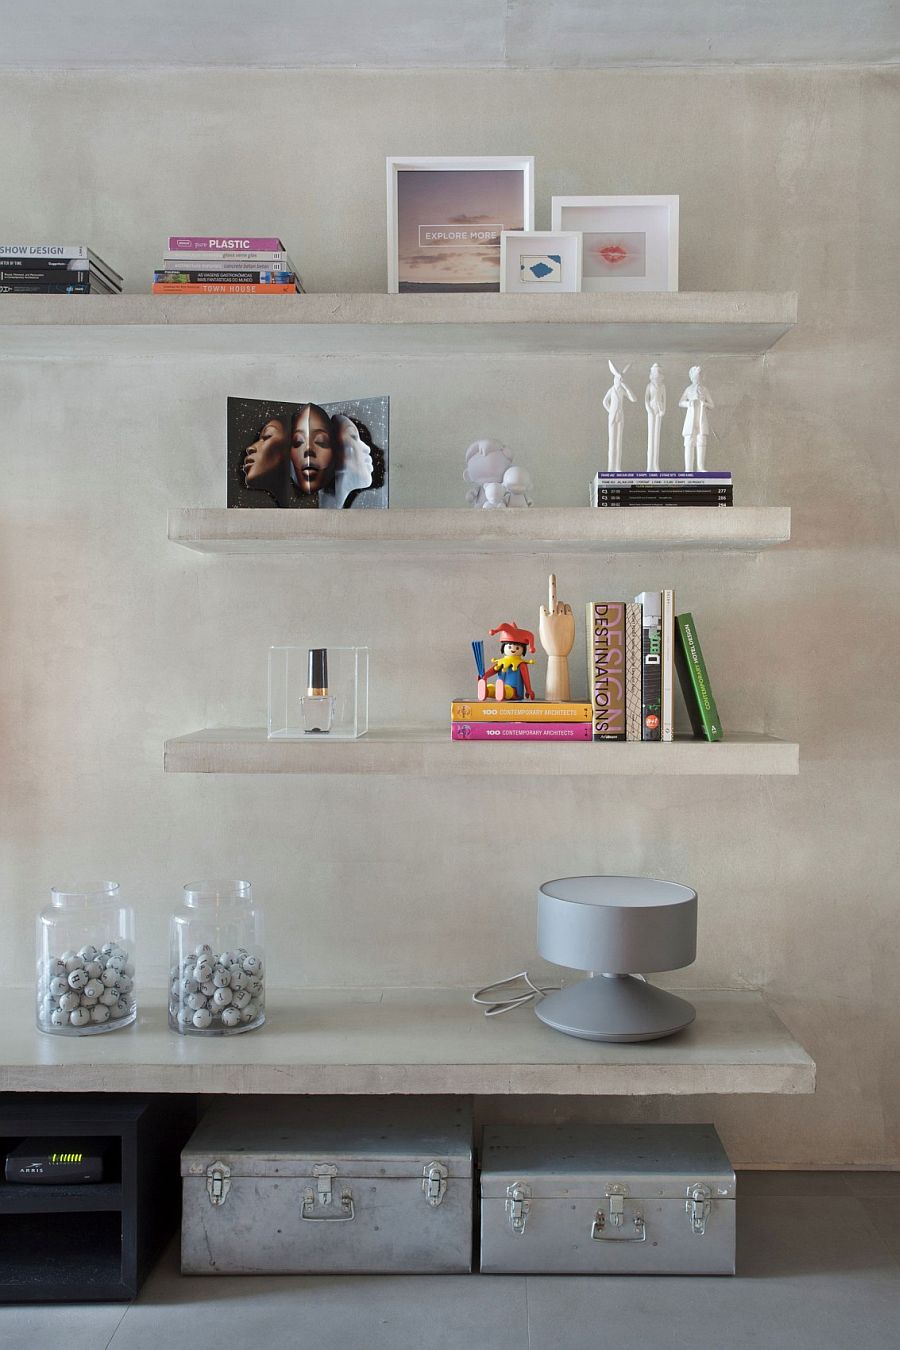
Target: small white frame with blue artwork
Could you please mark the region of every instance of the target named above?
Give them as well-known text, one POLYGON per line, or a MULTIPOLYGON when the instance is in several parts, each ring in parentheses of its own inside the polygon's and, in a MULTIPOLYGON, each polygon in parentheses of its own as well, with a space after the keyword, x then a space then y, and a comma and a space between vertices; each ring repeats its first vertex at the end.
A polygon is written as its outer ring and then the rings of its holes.
POLYGON ((500 289, 501 293, 540 294, 576 293, 581 290, 582 276, 582 235, 577 231, 504 231, 501 236, 500 289))

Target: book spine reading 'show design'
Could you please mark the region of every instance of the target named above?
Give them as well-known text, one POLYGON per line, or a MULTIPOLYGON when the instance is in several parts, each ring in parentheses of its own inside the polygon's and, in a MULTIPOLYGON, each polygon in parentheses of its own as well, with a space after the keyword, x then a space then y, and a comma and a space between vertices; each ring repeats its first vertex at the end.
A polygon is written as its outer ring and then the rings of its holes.
POLYGON ((716 703, 711 690, 707 669, 696 631, 693 616, 689 613, 676 617, 676 637, 675 660, 683 695, 695 737, 704 737, 711 742, 722 740, 723 734, 716 703))
POLYGON ((264 294, 288 294, 297 292, 296 284, 243 284, 239 283, 223 284, 206 284, 154 283, 151 290, 155 294, 210 294, 233 295, 264 294))
POLYGON ((642 681, 641 677, 642 657, 642 607, 636 603, 627 603, 626 608, 625 630, 626 650, 626 740, 639 742, 642 738, 641 728, 642 716, 642 681))
POLYGON ((514 700, 498 703, 489 700, 484 702, 461 700, 454 700, 451 704, 451 720, 462 722, 507 722, 520 723, 525 722, 548 723, 590 723, 592 719, 591 705, 584 702, 547 702, 514 700))
POLYGON ((42 295, 53 294, 105 294, 87 283, 79 284, 13 284, 1 283, 0 288, 0 294, 38 294, 42 295))
POLYGON ((196 267, 208 268, 212 265, 261 267, 271 271, 281 268, 294 270, 287 253, 283 251, 266 252, 262 251, 250 251, 241 253, 211 252, 206 251, 189 254, 166 254, 162 260, 164 269, 183 270, 191 270, 196 267))
POLYGON ((92 279, 92 275, 89 269, 72 270, 68 268, 48 269, 8 269, 0 260, 0 282, 15 285, 46 285, 67 286, 73 284, 80 285, 89 284, 92 279))
POLYGON ((451 726, 451 739, 455 741, 526 741, 530 740, 551 741, 593 741, 592 723, 562 723, 558 724, 536 723, 513 723, 453 722, 451 726))
POLYGON ((191 251, 222 251, 226 252, 243 251, 284 251, 284 246, 281 240, 275 237, 246 237, 242 238, 169 236, 166 249, 170 252, 191 251))
POLYGON ((208 284, 295 284, 296 278, 293 273, 281 271, 250 271, 239 273, 231 271, 199 271, 193 272, 170 270, 161 271, 157 269, 154 273, 154 282, 185 285, 208 284))
POLYGON ((13 257, 33 258, 38 257, 53 257, 61 259, 82 258, 89 257, 90 251, 86 245, 49 244, 0 244, 0 258, 13 257))
POLYGON ((587 605, 587 640, 589 687, 592 705, 593 740, 624 740, 626 736, 625 719, 625 605, 621 603, 594 602, 587 605))
POLYGON ((675 598, 673 589, 663 589, 662 597, 662 742, 670 742, 674 740, 674 608, 675 598))
POLYGON ((643 592, 636 597, 636 603, 642 607, 641 722, 641 740, 646 741, 661 741, 662 648, 661 643, 661 592, 643 592))

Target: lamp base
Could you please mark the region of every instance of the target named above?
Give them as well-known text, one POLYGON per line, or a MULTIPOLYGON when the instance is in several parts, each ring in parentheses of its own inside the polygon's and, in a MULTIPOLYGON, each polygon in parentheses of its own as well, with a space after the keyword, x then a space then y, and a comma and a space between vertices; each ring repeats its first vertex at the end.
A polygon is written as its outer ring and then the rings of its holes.
POLYGON ((536 1004, 535 1013, 545 1024, 563 1033, 583 1039, 610 1042, 635 1042, 662 1038, 677 1033, 695 1020, 695 1008, 686 1001, 647 982, 630 975, 611 975, 597 974, 549 995, 536 1004))

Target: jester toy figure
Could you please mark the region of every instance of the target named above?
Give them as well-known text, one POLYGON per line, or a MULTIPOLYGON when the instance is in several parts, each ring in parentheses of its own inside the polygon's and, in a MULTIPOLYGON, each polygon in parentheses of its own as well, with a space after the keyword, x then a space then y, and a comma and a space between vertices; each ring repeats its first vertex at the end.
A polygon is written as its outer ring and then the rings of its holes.
POLYGON ((535 662, 526 659, 526 651, 535 652, 534 635, 527 630, 521 629, 514 623, 507 622, 490 631, 490 636, 498 636, 500 643, 500 654, 479 679, 477 690, 478 700, 485 701, 492 698, 499 702, 507 700, 533 700, 535 696, 532 689, 528 667, 535 662))

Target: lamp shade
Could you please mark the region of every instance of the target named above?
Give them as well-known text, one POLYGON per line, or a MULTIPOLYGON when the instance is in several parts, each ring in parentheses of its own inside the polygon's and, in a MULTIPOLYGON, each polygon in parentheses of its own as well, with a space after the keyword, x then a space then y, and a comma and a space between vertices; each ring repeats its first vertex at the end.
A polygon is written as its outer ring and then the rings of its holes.
POLYGON ((540 886, 538 901, 538 949, 542 956, 554 963, 576 969, 614 973, 655 972, 681 968, 692 963, 696 958, 697 894, 692 888, 673 882, 625 876, 585 876, 556 879, 540 886))
POLYGON ((684 1029, 694 1020, 695 1010, 688 1002, 643 980, 643 973, 676 969, 691 964, 696 955, 697 895, 692 888, 676 883, 636 877, 586 876, 562 878, 542 884, 538 893, 538 948, 542 956, 556 964, 591 972, 591 976, 548 995, 535 1006, 537 1017, 553 1029, 585 1039, 623 1042, 655 1039, 684 1029))

